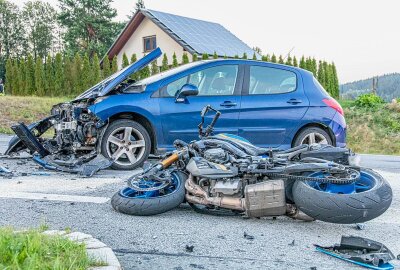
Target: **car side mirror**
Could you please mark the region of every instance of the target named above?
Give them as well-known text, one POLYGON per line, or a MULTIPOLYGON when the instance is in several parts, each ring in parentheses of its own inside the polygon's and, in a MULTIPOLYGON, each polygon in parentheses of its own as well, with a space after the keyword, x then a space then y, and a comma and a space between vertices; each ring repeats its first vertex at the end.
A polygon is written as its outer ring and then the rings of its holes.
POLYGON ((195 96, 199 94, 199 90, 198 90, 197 86, 190 84, 184 84, 180 90, 178 92, 175 102, 177 103, 181 103, 185 102, 187 96, 195 96))

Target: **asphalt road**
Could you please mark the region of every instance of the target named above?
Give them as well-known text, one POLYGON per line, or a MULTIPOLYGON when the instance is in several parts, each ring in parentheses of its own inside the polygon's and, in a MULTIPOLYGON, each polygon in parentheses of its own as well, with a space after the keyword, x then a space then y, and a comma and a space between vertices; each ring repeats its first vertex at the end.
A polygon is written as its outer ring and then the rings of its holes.
MULTIPOLYGON (((320 269, 357 269, 355 266, 319 253, 314 250, 313 244, 330 245, 339 242, 342 235, 354 235, 371 238, 382 242, 390 248, 396 255, 400 253, 400 157, 367 155, 360 155, 362 165, 375 169, 389 181, 393 189, 394 199, 391 208, 382 216, 367 223, 364 230, 357 230, 355 225, 341 225, 318 222, 307 223, 283 217, 276 218, 246 219, 239 217, 225 217, 207 216, 196 213, 186 205, 164 214, 150 217, 127 216, 116 212, 112 209, 108 200, 118 189, 124 186, 124 180, 133 172, 104 171, 92 178, 79 178, 73 175, 49 172, 45 175, 30 175, 44 172, 30 160, 14 159, 1 159, 0 164, 14 171, 23 172, 28 175, 6 179, 0 178, 0 226, 12 226, 19 229, 38 226, 45 223, 52 229, 63 229, 67 228, 91 234, 112 247, 116 252, 124 269, 287 269, 309 269, 313 267, 320 269), (194 252, 186 252, 185 245, 194 245, 194 252), (253 241, 243 237, 244 232, 255 237, 253 241)), ((8 136, 0 136, 0 153, 4 152, 8 140, 8 136)), ((392 261, 396 266, 400 266, 399 261, 392 261)))

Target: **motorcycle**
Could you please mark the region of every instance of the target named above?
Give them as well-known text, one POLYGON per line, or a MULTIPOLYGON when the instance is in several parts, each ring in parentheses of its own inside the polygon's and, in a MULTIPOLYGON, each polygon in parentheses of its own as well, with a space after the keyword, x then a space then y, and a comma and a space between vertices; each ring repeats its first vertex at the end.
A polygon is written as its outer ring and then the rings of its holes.
POLYGON ((229 134, 213 135, 214 127, 221 113, 207 105, 201 112, 201 122, 198 127, 200 140, 187 143, 177 139, 174 143, 176 150, 168 154, 160 161, 145 167, 142 173, 130 177, 127 182, 129 186, 120 190, 112 197, 111 204, 115 210, 126 214, 143 216, 160 214, 175 208, 185 201, 197 212, 212 214, 235 214, 258 218, 261 217, 286 215, 292 218, 308 221, 317 220, 333 223, 348 224, 366 222, 383 214, 390 206, 392 199, 392 191, 390 185, 383 177, 373 170, 349 164, 353 154, 349 149, 323 145, 302 145, 286 150, 269 149, 257 147, 244 138, 229 134), (210 124, 204 129, 205 118, 210 112, 214 112, 214 116, 210 124))

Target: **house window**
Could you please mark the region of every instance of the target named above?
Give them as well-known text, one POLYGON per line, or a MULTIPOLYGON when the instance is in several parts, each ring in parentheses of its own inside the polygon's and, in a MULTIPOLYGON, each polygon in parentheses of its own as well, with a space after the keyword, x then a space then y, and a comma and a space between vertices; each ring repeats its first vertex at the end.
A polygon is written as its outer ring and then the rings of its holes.
POLYGON ((148 36, 143 38, 143 42, 144 52, 148 52, 152 51, 157 48, 156 37, 157 36, 148 36))

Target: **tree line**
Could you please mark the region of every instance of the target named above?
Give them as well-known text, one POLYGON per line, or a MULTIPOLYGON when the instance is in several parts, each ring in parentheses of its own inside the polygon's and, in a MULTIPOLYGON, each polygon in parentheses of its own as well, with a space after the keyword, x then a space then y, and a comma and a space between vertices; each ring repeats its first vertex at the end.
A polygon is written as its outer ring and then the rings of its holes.
MULTIPOLYGON (((98 58, 104 55, 126 23, 113 21, 117 14, 110 4, 113 0, 58 0, 58 11, 49 4, 38 0, 28 1, 20 8, 9 0, 0 0, 0 78, 5 79, 7 92, 18 95, 34 95, 43 96, 76 95, 119 69, 115 58, 110 62, 106 56, 101 70, 98 58)), ((296 57, 285 57, 273 55, 263 55, 261 60, 295 66, 308 70, 313 73, 328 92, 336 98, 339 94, 339 86, 335 64, 308 57, 302 57, 299 62, 296 57)), ((133 79, 143 78, 179 65, 190 62, 188 54, 184 54, 183 58, 178 60, 174 53, 170 62, 167 55, 163 55, 162 64, 159 68, 156 62, 145 68, 138 74, 132 75, 133 79)), ((218 58, 218 54, 193 55, 191 61, 196 61, 200 59, 218 58)), ((136 55, 129 56, 123 55, 122 68, 137 60, 136 55)), ((142 0, 137 0, 136 9, 143 8, 144 4, 142 0)), ((247 54, 233 56, 235 58, 248 58, 247 54)), ((251 59, 256 59, 255 53, 251 59)))
MULTIPOLYGON (((82 92, 121 69, 137 61, 137 55, 133 54, 129 57, 124 53, 122 57, 122 65, 118 66, 116 55, 110 62, 109 57, 105 57, 101 69, 99 58, 96 52, 91 59, 87 53, 82 56, 77 52, 73 58, 66 54, 57 53, 53 58, 50 54, 44 59, 39 56, 35 61, 33 56, 30 54, 25 58, 14 59, 8 58, 6 65, 6 83, 5 88, 7 93, 15 95, 58 96, 73 96, 82 92)), ((324 61, 319 61, 317 65, 317 59, 301 57, 299 63, 295 57, 288 56, 285 62, 282 56, 277 57, 273 53, 272 56, 266 55, 262 57, 262 61, 284 64, 302 68, 313 73, 314 75, 327 91, 334 97, 339 97, 339 84, 335 64, 324 61)), ((154 61, 140 71, 132 75, 130 79, 137 80, 143 79, 150 76, 190 62, 189 56, 186 52, 179 61, 175 53, 173 53, 171 61, 165 53, 162 59, 162 65, 158 66, 157 61, 154 61)), ((211 58, 208 54, 204 54, 200 57, 194 54, 191 60, 197 62, 200 58, 206 60, 211 58)), ((247 59, 247 55, 243 53, 242 59, 247 59)), ((218 56, 215 52, 212 58, 216 59, 218 56)), ((256 59, 255 53, 252 59, 256 59)), ((240 58, 237 55, 233 58, 240 58)))

